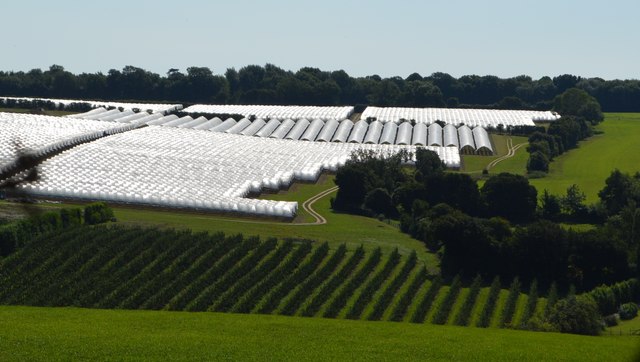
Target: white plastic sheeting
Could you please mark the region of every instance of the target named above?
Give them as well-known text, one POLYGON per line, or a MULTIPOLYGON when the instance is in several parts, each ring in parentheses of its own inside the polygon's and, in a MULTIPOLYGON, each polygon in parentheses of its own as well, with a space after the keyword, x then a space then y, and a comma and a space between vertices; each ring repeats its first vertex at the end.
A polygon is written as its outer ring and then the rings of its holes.
POLYGON ((472 132, 470 128, 465 125, 458 127, 459 144, 459 148, 461 153, 468 154, 473 154, 476 150, 472 132))
POLYGON ((226 131, 237 124, 237 122, 232 118, 228 118, 220 124, 219 125, 209 129, 210 131, 215 132, 224 132, 226 131))
POLYGON ((300 140, 309 141, 315 141, 317 136, 324 127, 325 123, 322 119, 314 119, 307 128, 302 136, 301 136, 300 140))
POLYGON ((311 123, 307 120, 305 119, 301 119, 294 123, 295 124, 291 130, 284 139, 295 140, 299 140, 302 135, 311 123))
POLYGON ((354 123, 350 120, 346 119, 341 122, 340 123, 332 139, 332 142, 343 142, 341 143, 347 142, 349 135, 350 134, 353 127, 354 127, 354 123))
POLYGON ((427 144, 427 140, 428 132, 427 125, 423 123, 418 123, 420 124, 416 124, 413 128, 412 145, 419 146, 426 146, 427 144))
POLYGON ((332 140, 332 138, 336 131, 339 125, 339 121, 333 119, 328 121, 324 124, 324 126, 318 135, 318 136, 315 141, 324 142, 328 142, 332 140))
POLYGON ((161 125, 178 119, 178 116, 174 115, 170 115, 166 116, 151 120, 145 123, 148 125, 161 125))
POLYGON ((183 110, 188 113, 230 114, 239 114, 248 117, 252 115, 258 118, 269 119, 273 118, 282 119, 314 119, 331 120, 329 119, 341 120, 349 117, 354 112, 354 107, 348 106, 335 107, 331 106, 327 107, 317 106, 297 106, 293 105, 289 106, 265 105, 203 105, 201 104, 188 107, 183 110))
POLYGON ((402 122, 398 128, 396 139, 396 144, 399 145, 410 145, 411 143, 411 138, 413 130, 413 129, 412 125, 408 122, 402 122))
MULTIPOLYGON (((143 103, 104 102, 106 101, 88 100, 58 99, 40 98, 17 97, 0 97, 0 103, 5 102, 5 100, 17 100, 32 101, 36 100, 43 101, 49 101, 58 105, 68 105, 74 103, 87 103, 96 108, 100 107, 113 108, 121 108, 126 110, 143 111, 153 113, 167 113, 173 111, 182 109, 183 106, 179 104, 165 104, 143 103)), ((73 118, 83 118, 81 114, 69 116, 73 118)))
POLYGON ((239 133, 245 136, 253 136, 266 125, 265 121, 262 119, 256 119, 248 126, 243 130, 239 133))
POLYGON ((443 130, 444 136, 444 141, 443 146, 448 147, 450 146, 459 147, 458 136, 457 130, 456 127, 450 124, 446 124, 443 130))
POLYGON ((270 119, 265 125, 265 126, 255 133, 254 136, 261 137, 269 137, 281 124, 280 120, 274 119, 270 119))
POLYGON ((351 133, 349 136, 348 141, 350 143, 361 143, 363 142, 369 126, 367 122, 364 120, 359 120, 353 127, 351 133))
POLYGON ((248 118, 244 118, 240 120, 234 125, 228 129, 223 132, 227 133, 234 134, 239 134, 252 123, 251 122, 248 118))
POLYGON ((177 127, 187 123, 189 123, 193 121, 193 118, 189 116, 185 116, 166 123, 161 124, 163 125, 161 126, 177 127))
POLYGON ((480 127, 476 127, 472 130, 476 148, 476 153, 485 155, 489 155, 493 154, 493 148, 489 136, 487 132, 484 128, 480 127))
POLYGON ((290 119, 285 119, 277 129, 269 136, 270 138, 283 139, 291 130, 295 125, 294 121, 290 119))
POLYGON ((214 118, 207 121, 197 126, 193 127, 193 129, 200 130, 209 130, 216 127, 221 124, 222 124, 223 121, 219 118, 218 117, 214 117, 214 118))
POLYGON ((428 126, 428 145, 431 146, 443 146, 443 141, 442 128, 439 124, 435 123, 432 124, 428 126))
POLYGON ((368 128, 367 133, 364 139, 364 143, 371 144, 378 144, 379 142, 382 131, 383 125, 381 122, 375 121, 370 123, 368 128))
MULTIPOLYGON (((247 214, 291 217, 296 214, 298 203, 277 201, 249 199, 245 197, 264 188, 277 189, 285 187, 295 179, 314 182, 324 169, 335 170, 346 162, 353 151, 359 149, 372 150, 382 155, 391 155, 402 150, 415 151, 415 147, 407 146, 292 141, 210 132, 181 128, 148 126, 81 145, 48 160, 41 165, 42 179, 23 187, 31 193, 44 196, 98 200, 135 204, 198 209, 247 214)), ((431 148, 450 167, 459 167, 460 158, 456 148, 431 148)))
POLYGON ((534 125, 534 121, 557 121, 561 116, 551 111, 498 110, 480 109, 425 108, 375 107, 367 107, 360 117, 363 119, 374 118, 382 122, 393 122, 398 123, 402 120, 414 120, 418 123, 424 123, 431 124, 439 120, 447 124, 459 125, 464 124, 474 127, 478 126, 485 127, 496 127, 500 124, 505 126, 534 125))
POLYGON ((129 130, 135 126, 116 123, 91 120, 71 119, 71 118, 0 112, 0 169, 3 169, 15 161, 16 156, 16 148, 31 150, 35 155, 39 156, 84 142, 99 138, 106 134, 112 134, 129 130))
POLYGON ((379 142, 381 144, 393 144, 396 142, 395 141, 398 125, 392 122, 387 122, 384 126, 379 142))
POLYGON ((208 121, 206 117, 201 116, 193 120, 193 121, 182 124, 178 127, 182 128, 194 128, 198 126, 207 122, 208 121))

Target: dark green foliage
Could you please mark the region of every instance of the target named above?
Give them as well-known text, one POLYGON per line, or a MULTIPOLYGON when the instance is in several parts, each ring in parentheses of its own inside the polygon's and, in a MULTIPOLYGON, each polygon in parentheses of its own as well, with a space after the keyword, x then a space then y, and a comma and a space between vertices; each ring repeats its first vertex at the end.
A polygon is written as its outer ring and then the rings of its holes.
POLYGON ((555 195, 551 194, 545 189, 541 198, 541 205, 542 217, 548 220, 554 221, 557 220, 561 213, 561 206, 559 197, 555 195))
POLYGON ((426 316, 432 305, 441 287, 443 282, 441 277, 437 275, 437 277, 433 279, 429 288, 418 305, 416 310, 411 318, 411 322, 416 323, 424 323, 426 316))
POLYGON ((113 210, 109 207, 103 202, 98 202, 87 205, 84 210, 84 217, 85 223, 90 225, 102 223, 110 221, 114 217, 113 210))
POLYGON ((286 278, 266 296, 265 302, 258 308, 258 313, 268 314, 271 313, 277 309, 282 299, 292 290, 301 283, 313 273, 328 254, 329 250, 329 245, 325 242, 321 246, 316 248, 308 259, 302 264, 290 275, 286 278))
POLYGON ((603 322, 598 311, 598 307, 592 298, 585 296, 572 296, 559 301, 552 309, 548 318, 551 323, 558 328, 561 333, 570 333, 588 335, 598 335, 602 329, 603 322))
POLYGON ((552 309, 555 305, 559 299, 557 287, 556 282, 552 283, 549 290, 547 294, 547 302, 545 306, 544 315, 547 316, 549 315, 552 309))
POLYGON ((328 300, 331 295, 351 274, 356 268, 365 255, 363 246, 360 246, 352 255, 341 269, 330 279, 325 284, 305 308, 302 312, 302 316, 312 316, 316 314, 324 303, 328 300))
POLYGON ((599 311, 603 316, 617 312, 619 305, 640 300, 640 283, 638 279, 634 278, 608 286, 604 285, 600 286, 585 294, 592 298, 597 303, 599 311))
POLYGON ((300 306, 309 295, 325 280, 326 280, 337 267, 346 255, 346 248, 345 244, 341 244, 339 248, 335 251, 324 266, 309 278, 299 287, 291 298, 287 300, 280 313, 286 315, 294 315, 300 306))
POLYGON ((365 197, 364 202, 364 207, 369 210, 370 210, 375 214, 381 214, 387 216, 392 216, 396 214, 395 208, 392 202, 391 197, 388 192, 388 191, 382 188, 377 188, 368 192, 365 197))
POLYGON ((274 252, 254 269, 239 278, 234 285, 226 290, 209 310, 223 312, 227 311, 233 306, 237 299, 253 286, 259 282, 281 263, 283 260, 290 252, 293 247, 293 240, 287 240, 274 252))
POLYGON ((538 151, 531 153, 526 166, 528 172, 539 171, 548 172, 549 168, 549 161, 548 156, 541 152, 538 151))
POLYGON ((392 313, 390 320, 399 322, 403 320, 406 314, 410 304, 419 290, 427 279, 428 274, 425 268, 420 268, 404 295, 401 298, 392 313))
POLYGON ((380 288, 384 281, 388 278, 400 261, 400 255, 397 249, 395 249, 389 256, 381 271, 375 274, 363 288, 360 294, 350 310, 347 313, 346 317, 349 319, 359 319, 366 306, 373 300, 374 295, 380 288))
POLYGON ((265 295, 289 275, 304 259, 311 251, 312 247, 311 243, 303 243, 302 245, 298 246, 292 254, 279 266, 264 279, 250 290, 242 297, 241 297, 231 309, 232 312, 241 313, 247 313, 251 312, 261 299, 265 295))
POLYGON ((521 321, 520 327, 525 329, 530 318, 534 315, 538 301, 538 296, 537 281, 535 280, 530 284, 529 292, 527 298, 527 302, 521 321))
POLYGON ((482 285, 482 279, 480 276, 476 276, 473 281, 469 289, 469 292, 465 300, 454 321, 454 324, 460 326, 467 326, 469 323, 471 317, 471 313, 481 289, 482 285))
POLYGON ((438 324, 442 325, 446 323, 452 308, 460 292, 462 285, 461 281, 459 276, 456 276, 453 280, 447 293, 442 301, 433 317, 432 321, 434 324, 438 324))
POLYGON ((346 304, 349 298, 355 291, 366 279, 373 271, 380 262, 382 255, 380 248, 377 248, 369 257, 363 266, 347 283, 338 293, 331 302, 323 314, 324 317, 333 318, 337 317, 342 309, 346 304))
POLYGON ((489 327, 499 296, 501 288, 500 280, 499 277, 495 277, 491 285, 489 292, 488 297, 482 310, 479 318, 476 325, 479 327, 485 328, 489 327))
POLYGON ((504 307, 502 311, 500 322, 500 328, 510 327, 516 307, 517 302, 520 295, 520 283, 518 278, 515 278, 512 282, 510 286, 509 293, 504 307))
POLYGON ((631 302, 620 305, 618 312, 621 320, 630 320, 634 318, 638 315, 638 310, 639 308, 637 304, 632 302, 631 302))
POLYGON ((369 320, 380 320, 384 312, 389 306, 397 292, 404 283, 415 266, 417 262, 417 256, 414 250, 402 267, 400 271, 383 292, 381 296, 377 300, 371 313, 367 318, 369 320))
POLYGON ((582 117, 593 122, 599 122, 604 119, 598 101, 584 90, 576 88, 570 88, 563 93, 557 96, 554 100, 554 109, 561 114, 582 117))
POLYGON ((83 221, 82 218, 82 210, 78 208, 72 209, 61 209, 60 214, 62 225, 64 228, 81 225, 83 221))
POLYGON ((417 148, 415 153, 416 161, 415 163, 416 167, 416 171, 421 173, 422 177, 428 177, 437 175, 443 172, 446 168, 443 162, 439 157, 436 152, 420 147, 417 148))
POLYGON ((537 204, 537 191, 523 176, 506 173, 502 173, 487 180, 480 191, 487 202, 490 215, 503 217, 511 221, 518 222, 523 222, 531 220, 534 215, 537 204))

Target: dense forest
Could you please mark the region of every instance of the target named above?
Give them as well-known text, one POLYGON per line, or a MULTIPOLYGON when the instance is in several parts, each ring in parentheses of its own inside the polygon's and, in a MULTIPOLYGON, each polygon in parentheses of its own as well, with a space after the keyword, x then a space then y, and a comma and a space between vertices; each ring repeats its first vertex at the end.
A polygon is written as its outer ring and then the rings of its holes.
POLYGON ((48 70, 34 69, 27 72, 0 71, 0 95, 15 96, 117 100, 162 101, 189 103, 335 105, 360 105, 426 107, 474 107, 508 109, 551 109, 557 96, 572 88, 581 89, 596 98, 605 112, 640 112, 640 80, 606 80, 599 78, 587 78, 566 74, 551 78, 546 76, 537 80, 525 75, 509 78, 490 76, 467 75, 457 78, 445 73, 437 72, 427 76, 414 73, 405 78, 399 77, 382 78, 377 75, 362 77, 352 77, 344 71, 324 71, 306 66, 295 72, 285 70, 271 64, 263 66, 251 65, 236 69, 228 68, 222 76, 205 67, 188 67, 185 72, 171 68, 164 76, 133 66, 127 66, 120 70, 112 69, 107 72, 73 74, 59 65, 52 65, 48 70))

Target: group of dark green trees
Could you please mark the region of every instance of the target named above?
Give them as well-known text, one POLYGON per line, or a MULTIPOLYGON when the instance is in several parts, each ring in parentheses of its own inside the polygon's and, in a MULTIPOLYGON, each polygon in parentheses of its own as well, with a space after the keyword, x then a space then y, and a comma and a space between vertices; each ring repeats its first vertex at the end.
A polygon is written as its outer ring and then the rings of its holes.
MULTIPOLYGON (((557 97, 572 88, 580 89, 599 102, 603 110, 625 112, 640 111, 640 80, 605 80, 598 78, 583 78, 567 74, 554 77, 543 77, 536 80, 524 75, 511 78, 469 75, 458 78, 439 72, 426 76, 414 73, 405 78, 397 77, 383 78, 377 75, 352 77, 344 71, 324 71, 306 66, 297 71, 288 71, 271 64, 263 66, 255 65, 227 69, 223 75, 216 74, 208 67, 190 67, 183 71, 174 68, 162 75, 134 66, 127 66, 120 70, 112 69, 107 72, 73 74, 59 65, 52 65, 48 70, 34 69, 26 72, 0 71, 0 95, 58 98, 155 101, 159 100, 188 103, 273 104, 322 105, 366 105, 422 107, 474 107, 512 109, 550 109, 555 107, 562 111, 571 105, 559 104, 557 97)), ((597 114, 597 110, 592 105, 575 111, 584 115, 597 114)))
POLYGON ((445 278, 460 274, 468 279, 480 274, 486 281, 497 275, 506 281, 518 277, 527 284, 535 280, 543 287, 548 288, 553 282, 566 291, 573 285, 580 291, 589 290, 601 284, 609 284, 635 276, 640 240, 640 222, 636 205, 640 205, 640 175, 630 176, 615 170, 608 179, 606 187, 600 192, 600 202, 595 205, 584 205, 584 196, 576 186, 570 187, 566 196, 552 196, 545 192, 540 203, 537 192, 524 176, 504 173, 490 177, 480 189, 475 180, 466 174, 445 171, 442 163, 434 152, 423 149, 417 149, 415 172, 403 166, 406 153, 387 158, 379 158, 372 152, 358 152, 338 171, 335 182, 340 188, 332 204, 333 209, 380 217, 399 219, 402 231, 410 234, 441 254, 441 268, 445 278), (566 230, 556 222, 566 219, 581 222, 594 222, 597 226, 591 231, 566 230), (558 212, 550 213, 550 199, 557 204, 558 212))

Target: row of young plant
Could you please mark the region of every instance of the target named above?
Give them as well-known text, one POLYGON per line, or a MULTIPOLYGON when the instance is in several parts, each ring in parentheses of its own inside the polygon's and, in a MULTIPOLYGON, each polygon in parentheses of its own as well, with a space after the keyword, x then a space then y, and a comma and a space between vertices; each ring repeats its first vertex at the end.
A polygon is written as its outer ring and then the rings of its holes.
MULTIPOLYGON (((558 292, 554 285, 546 295, 546 306, 541 305, 536 281, 529 284, 527 297, 521 294, 522 286, 517 277, 503 293, 500 280, 496 277, 489 288, 482 288, 482 280, 477 276, 466 289, 459 275, 447 287, 441 277, 430 278, 414 253, 403 258, 397 250, 385 255, 379 248, 367 252, 362 246, 350 252, 344 244, 332 251, 327 244, 288 240, 280 242, 274 239, 263 241, 253 238, 181 231, 134 228, 111 225, 69 228, 34 239, 16 252, 0 261, 0 303, 53 306, 76 306, 106 308, 155 309, 260 313, 359 319, 403 321, 468 326, 558 330, 565 312, 557 310, 558 292)), ((579 297, 590 300, 602 314, 617 312, 623 303, 638 300, 640 288, 637 279, 600 288, 579 297)))

